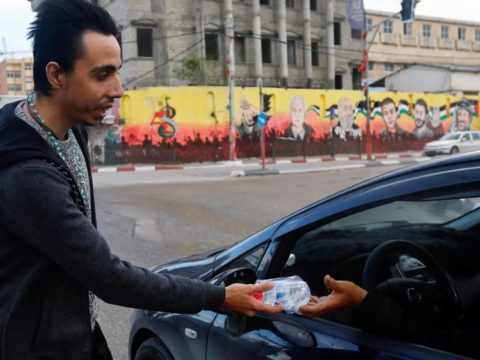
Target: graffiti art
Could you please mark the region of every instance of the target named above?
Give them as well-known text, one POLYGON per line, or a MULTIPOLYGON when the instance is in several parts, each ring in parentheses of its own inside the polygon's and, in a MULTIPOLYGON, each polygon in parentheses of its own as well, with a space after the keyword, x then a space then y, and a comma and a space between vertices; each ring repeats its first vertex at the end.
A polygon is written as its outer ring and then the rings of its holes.
POLYGON ((178 125, 173 119, 176 114, 175 108, 171 107, 169 103, 170 98, 167 96, 164 97, 165 102, 162 108, 163 103, 162 100, 158 99, 152 102, 149 98, 149 104, 153 104, 153 113, 151 118, 148 124, 152 127, 154 126, 158 126, 158 133, 162 138, 169 139, 175 136, 178 132, 178 125), (160 107, 159 111, 156 107, 160 107))

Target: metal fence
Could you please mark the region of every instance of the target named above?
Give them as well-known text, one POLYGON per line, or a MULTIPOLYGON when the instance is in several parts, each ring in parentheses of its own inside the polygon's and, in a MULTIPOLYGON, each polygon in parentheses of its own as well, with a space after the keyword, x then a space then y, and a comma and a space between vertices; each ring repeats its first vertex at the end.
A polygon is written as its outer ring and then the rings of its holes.
POLYGON ((177 162, 176 155, 176 149, 172 146, 152 146, 148 147, 138 146, 122 146, 122 144, 113 144, 100 146, 98 145, 89 147, 92 166, 105 165, 138 164, 173 164, 177 162))

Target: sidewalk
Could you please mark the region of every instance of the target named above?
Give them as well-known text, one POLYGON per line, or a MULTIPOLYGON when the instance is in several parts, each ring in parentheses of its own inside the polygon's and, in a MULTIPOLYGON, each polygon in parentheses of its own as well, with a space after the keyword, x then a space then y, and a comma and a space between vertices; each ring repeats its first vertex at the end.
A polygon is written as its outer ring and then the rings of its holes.
MULTIPOLYGON (((136 165, 108 166, 94 167, 91 171, 95 173, 110 172, 108 173, 117 172, 150 171, 173 170, 184 170, 207 169, 219 168, 240 167, 254 167, 261 166, 261 159, 244 159, 236 161, 228 161, 216 163, 203 163, 174 166, 158 165, 136 165)), ((306 163, 341 163, 350 168, 354 164, 363 165, 359 167, 369 166, 361 163, 366 162, 366 155, 358 156, 344 156, 340 155, 334 158, 328 157, 307 157, 306 159, 300 158, 280 158, 275 161, 270 158, 265 160, 265 165, 305 164, 306 163)), ((405 160, 412 159, 420 159, 425 155, 421 152, 407 152, 409 153, 381 154, 372 154, 373 162, 368 162, 370 166, 381 165, 395 165, 405 163, 405 160)), ((245 175, 236 175, 240 177, 245 175)), ((335 169, 339 168, 337 165, 335 169)), ((326 169, 324 166, 322 169, 326 169)))

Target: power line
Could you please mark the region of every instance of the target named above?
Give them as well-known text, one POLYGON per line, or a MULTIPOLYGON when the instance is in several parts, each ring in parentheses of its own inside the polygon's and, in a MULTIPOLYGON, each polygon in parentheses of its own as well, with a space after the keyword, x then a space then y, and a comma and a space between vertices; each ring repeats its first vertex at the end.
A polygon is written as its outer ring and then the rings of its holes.
MULTIPOLYGON (((188 33, 173 35, 157 38, 152 38, 152 41, 157 40, 162 40, 166 39, 179 37, 186 36, 194 35, 198 34, 202 34, 205 32, 201 31, 203 32, 196 32, 188 33)), ((122 45, 125 44, 132 43, 136 43, 139 41, 137 40, 133 40, 131 41, 127 41, 123 42, 122 40, 122 45)))
MULTIPOLYGON (((173 57, 168 59, 163 63, 157 66, 153 69, 146 72, 138 77, 135 78, 123 84, 124 87, 153 72, 177 58, 181 55, 187 52, 205 40, 204 36, 203 38, 187 48, 173 57)), ((206 44, 206 46, 215 41, 217 40, 215 39, 206 44)))

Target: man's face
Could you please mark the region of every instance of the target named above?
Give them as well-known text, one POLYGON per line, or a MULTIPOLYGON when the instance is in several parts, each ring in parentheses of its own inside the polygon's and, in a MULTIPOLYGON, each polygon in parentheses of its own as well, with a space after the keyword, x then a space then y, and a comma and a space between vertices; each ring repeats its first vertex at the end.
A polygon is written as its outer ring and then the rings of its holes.
POLYGON ((64 82, 58 92, 62 105, 64 111, 70 119, 88 126, 92 126, 98 124, 106 115, 108 109, 112 107, 115 99, 123 96, 123 90, 117 72, 121 66, 120 46, 114 36, 108 36, 89 31, 83 35, 83 55, 74 63, 74 70, 66 74, 64 82))
POLYGON ((249 127, 254 126, 254 118, 255 114, 253 110, 249 109, 247 110, 245 110, 243 114, 244 114, 244 121, 249 127))
POLYGON ((440 117, 440 113, 439 109, 434 109, 432 112, 432 116, 431 123, 434 127, 438 127, 439 126, 441 121, 440 117))
POLYGON ((459 109, 457 112, 457 127, 459 131, 466 131, 468 128, 471 119, 470 114, 467 110, 459 109))
POLYGON ((298 127, 302 126, 305 120, 305 109, 303 103, 300 99, 295 99, 291 104, 290 111, 290 115, 292 124, 296 127, 298 127))
POLYGON ((419 104, 415 105, 414 113, 415 115, 415 123, 417 128, 419 128, 423 127, 426 123, 427 113, 426 108, 422 105, 419 104))
POLYGON ((352 101, 348 98, 343 98, 339 101, 338 106, 338 113, 340 124, 344 129, 351 129, 353 125, 354 117, 354 113, 352 101))
POLYGON ((397 114, 394 103, 388 103, 382 107, 382 117, 385 124, 388 130, 393 131, 395 128, 397 120, 397 114))

